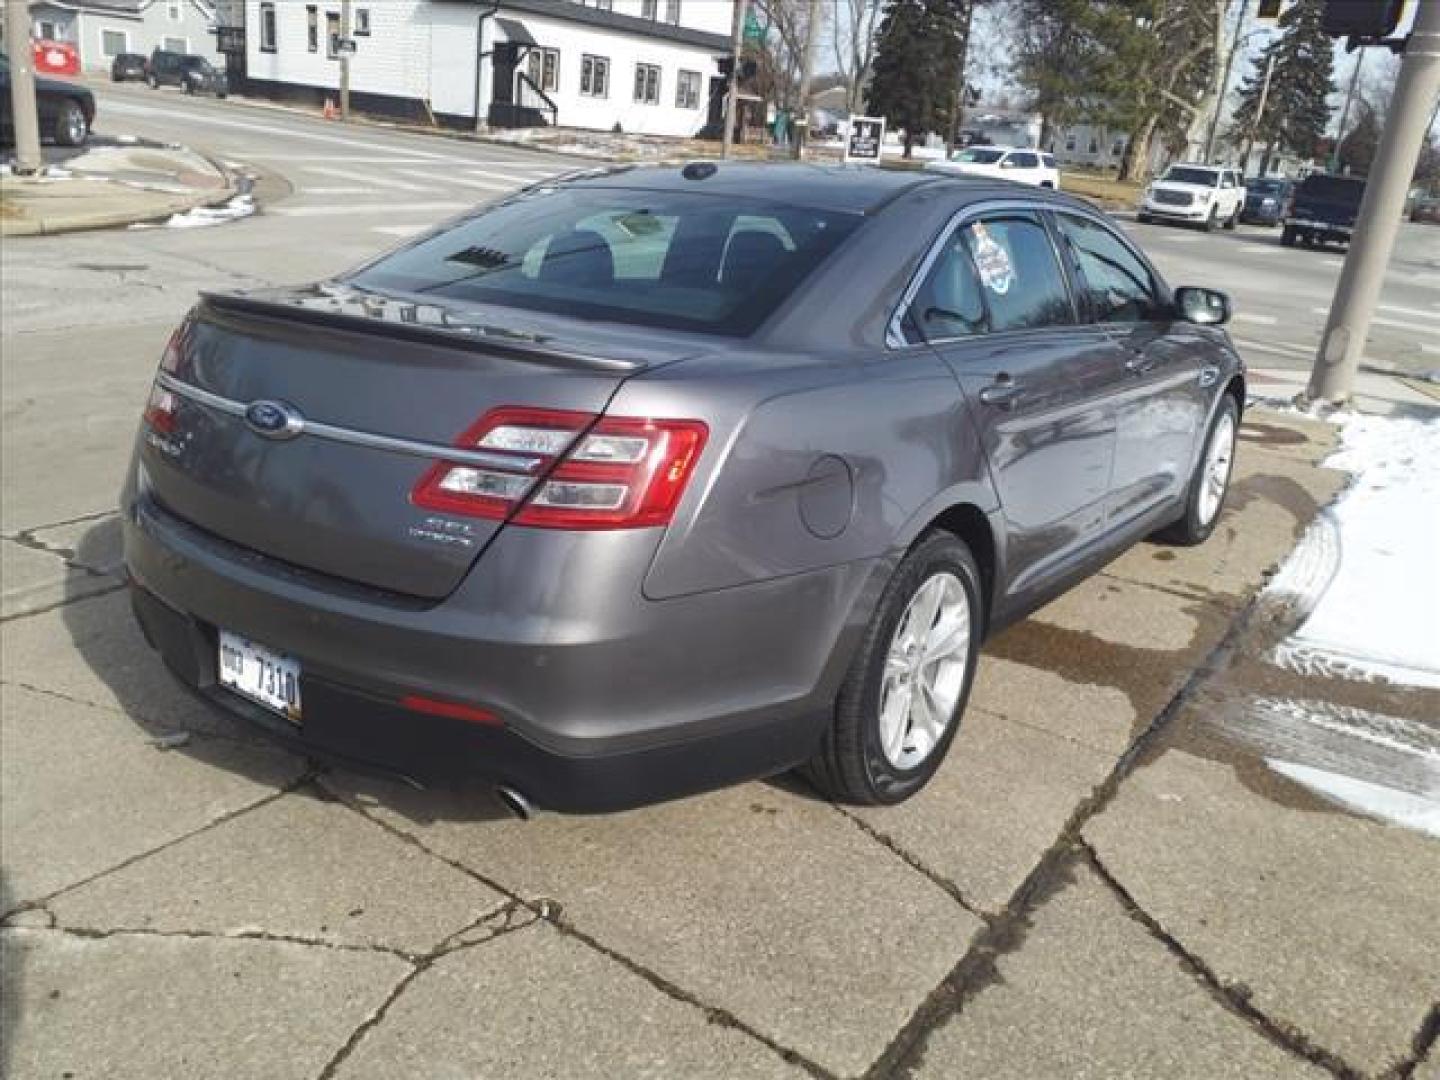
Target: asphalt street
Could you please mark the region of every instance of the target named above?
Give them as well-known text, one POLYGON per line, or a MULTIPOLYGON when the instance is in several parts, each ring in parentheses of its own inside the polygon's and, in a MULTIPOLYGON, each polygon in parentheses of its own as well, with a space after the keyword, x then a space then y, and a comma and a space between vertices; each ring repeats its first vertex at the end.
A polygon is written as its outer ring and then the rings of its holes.
MULTIPOLYGON (((588 164, 585 160, 375 127, 347 127, 305 114, 237 102, 183 97, 175 92, 128 84, 100 87, 98 132, 171 140, 200 148, 231 166, 258 171, 275 182, 262 187, 264 221, 249 224, 233 250, 239 263, 252 243, 269 255, 278 230, 287 244, 286 275, 296 279, 337 271, 453 214, 528 182, 588 164)), ((1343 249, 1282 248, 1278 229, 1252 226, 1209 234, 1181 226, 1136 224, 1133 214, 1121 213, 1122 224, 1155 260, 1172 284, 1204 285, 1230 292, 1236 309, 1231 333, 1253 367, 1306 369, 1312 362, 1343 261, 1343 249)), ((1364 358, 1373 367, 1421 375, 1440 370, 1440 228, 1403 223, 1364 358)))
MULTIPOLYGON (((521 149, 336 123, 271 108, 100 87, 100 132, 180 141, 258 175, 259 215, 204 229, 148 228, 5 240, 1 262, 0 686, 0 1076, 159 1080, 383 1080, 403 1076, 843 1078, 1133 1076, 1268 1078, 1440 1077, 1440 843, 1290 783, 1224 722, 1294 699, 1335 706, 1285 749, 1289 763, 1343 770, 1360 760, 1401 795, 1440 791, 1439 693, 1284 668, 1271 648, 1301 614, 1260 589, 1349 478, 1331 467, 1335 426, 1261 408, 1247 413, 1229 504, 1211 541, 1187 550, 1143 542, 1060 599, 988 641, 964 724, 934 783, 903 807, 860 809, 830 804, 788 776, 621 814, 511 821, 484 792, 417 791, 301 759, 185 693, 144 643, 128 610, 115 505, 140 412, 166 338, 199 290, 311 280, 343 269, 476 202, 585 163, 521 149), (1410 764, 1377 773, 1381 753, 1410 764)), ((1175 281, 1228 288, 1241 309, 1235 332, 1254 365, 1305 364, 1339 256, 1279 250, 1273 232, 1203 235, 1128 224, 1175 281)), ((1436 342, 1436 235, 1408 227, 1385 298, 1395 322, 1371 347, 1394 364, 1436 342)))

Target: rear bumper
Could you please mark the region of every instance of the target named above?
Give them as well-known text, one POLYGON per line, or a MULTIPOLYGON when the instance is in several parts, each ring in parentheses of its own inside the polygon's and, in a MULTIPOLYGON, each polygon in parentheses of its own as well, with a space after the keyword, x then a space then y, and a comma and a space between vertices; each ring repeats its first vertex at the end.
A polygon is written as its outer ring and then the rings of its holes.
POLYGON ((1292 218, 1285 221, 1285 226, 1300 235, 1326 240, 1348 243, 1352 237, 1353 231, 1352 227, 1304 218, 1292 218))
POLYGON ((782 771, 808 758, 818 742, 846 666, 884 576, 878 560, 657 603, 638 594, 655 542, 633 532, 614 545, 602 536, 507 528, 450 599, 425 607, 377 592, 316 579, 202 533, 141 497, 124 516, 125 550, 136 614, 148 638, 177 676, 211 703, 316 756, 404 776, 420 784, 468 782, 511 785, 540 807, 573 811, 618 809, 782 771), (222 627, 299 659, 304 720, 298 726, 216 685, 216 633, 222 627), (477 706, 497 714, 497 726, 414 713, 398 704, 409 693, 477 706))

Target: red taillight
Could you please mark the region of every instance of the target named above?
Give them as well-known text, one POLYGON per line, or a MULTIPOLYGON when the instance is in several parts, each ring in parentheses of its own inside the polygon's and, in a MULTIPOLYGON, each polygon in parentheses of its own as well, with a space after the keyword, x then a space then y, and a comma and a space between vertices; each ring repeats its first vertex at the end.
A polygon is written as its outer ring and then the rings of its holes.
POLYGON ((402 707, 415 712, 473 723, 486 726, 503 726, 503 720, 496 714, 489 710, 460 703, 452 702, 421 695, 407 695, 401 699, 400 703, 402 707))
POLYGON ((470 516, 515 520, 516 524, 561 529, 613 529, 664 525, 670 521, 707 438, 707 428, 700 422, 609 417, 567 411, 506 408, 490 412, 459 438, 458 447, 488 453, 495 463, 483 465, 438 461, 419 482, 410 497, 417 506, 470 516))
MULTIPOLYGON (((144 424, 162 434, 171 434, 175 427, 176 395, 157 384, 153 385, 143 416, 144 424)), ((189 323, 188 318, 169 338, 159 365, 160 372, 173 374, 178 370, 183 354, 189 323)))

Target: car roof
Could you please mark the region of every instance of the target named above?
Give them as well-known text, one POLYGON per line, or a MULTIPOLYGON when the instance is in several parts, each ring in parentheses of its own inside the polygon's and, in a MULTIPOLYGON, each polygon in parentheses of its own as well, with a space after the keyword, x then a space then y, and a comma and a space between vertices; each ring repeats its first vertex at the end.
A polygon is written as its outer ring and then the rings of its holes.
POLYGON ((936 181, 936 174, 915 170, 886 169, 863 165, 707 161, 682 164, 609 166, 569 176, 568 181, 576 186, 625 187, 763 199, 770 202, 852 213, 871 213, 905 192, 936 181))

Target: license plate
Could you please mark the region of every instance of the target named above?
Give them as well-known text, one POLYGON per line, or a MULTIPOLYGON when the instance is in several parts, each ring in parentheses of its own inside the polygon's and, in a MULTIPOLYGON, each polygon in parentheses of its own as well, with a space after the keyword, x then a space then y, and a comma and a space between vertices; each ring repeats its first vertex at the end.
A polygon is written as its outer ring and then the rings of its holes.
POLYGON ((302 667, 298 661, 222 629, 219 633, 218 658, 219 680, 221 685, 297 723, 301 720, 300 676, 302 667))

